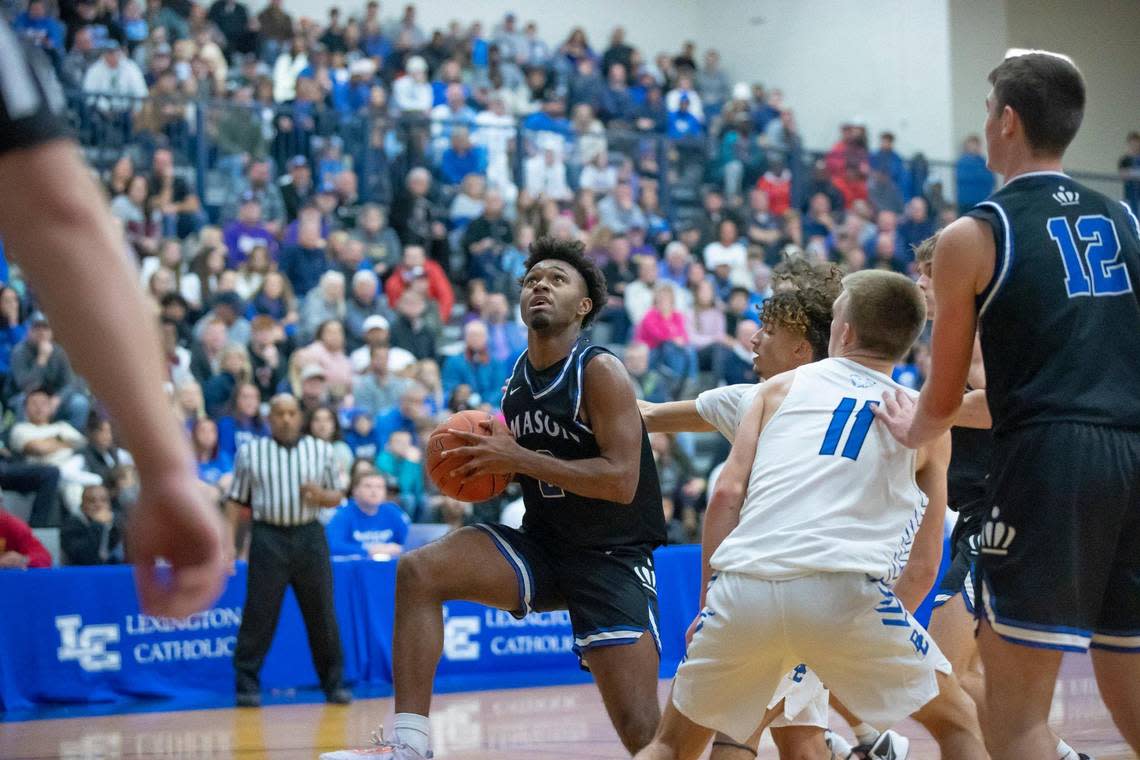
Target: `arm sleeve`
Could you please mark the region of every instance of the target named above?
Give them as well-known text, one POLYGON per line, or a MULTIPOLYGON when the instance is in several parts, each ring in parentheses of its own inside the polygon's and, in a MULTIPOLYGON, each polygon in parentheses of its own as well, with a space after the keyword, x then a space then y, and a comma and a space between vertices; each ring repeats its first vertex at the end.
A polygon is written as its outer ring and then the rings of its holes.
POLYGON ((393 505, 393 509, 396 516, 392 542, 402 545, 406 543, 409 527, 411 521, 409 516, 404 510, 397 506, 393 505))
POLYGON ((333 517, 326 526, 326 533, 331 556, 351 556, 364 554, 362 546, 351 538, 352 529, 349 509, 357 509, 350 504, 345 507, 337 510, 333 517))
POLYGON ((333 490, 342 490, 339 483, 338 470, 335 451, 331 445, 326 444, 321 448, 326 449, 325 461, 321 473, 321 480, 320 484, 323 488, 333 490))
POLYGON ((0 17, 0 155, 9 151, 26 148, 69 135, 61 115, 67 107, 62 90, 48 60, 40 51, 32 50, 24 46, 4 19, 0 17))
POLYGON ((28 557, 28 568, 50 568, 52 564, 51 556, 35 536, 31 529, 24 523, 13 520, 12 540, 7 548, 28 557))
POLYGON ((234 468, 234 475, 228 495, 228 499, 246 506, 251 505, 252 479, 249 464, 249 444, 245 444, 238 451, 237 457, 234 468))
POLYGON ((738 384, 708 390, 699 394, 696 400, 697 411, 704 420, 715 427, 729 442, 733 442, 736 429, 747 408, 746 404, 751 401, 758 384, 738 384))

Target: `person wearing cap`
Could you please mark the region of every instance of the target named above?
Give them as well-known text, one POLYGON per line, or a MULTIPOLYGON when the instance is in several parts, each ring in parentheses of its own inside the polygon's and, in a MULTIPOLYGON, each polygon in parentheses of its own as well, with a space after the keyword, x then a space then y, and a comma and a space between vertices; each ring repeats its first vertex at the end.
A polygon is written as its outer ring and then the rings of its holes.
POLYGON ((354 373, 359 375, 368 371, 372 349, 381 346, 389 348, 388 357, 388 371, 395 373, 402 372, 417 361, 415 356, 406 349, 391 345, 391 331, 389 319, 381 315, 373 315, 364 321, 363 328, 364 345, 354 351, 350 355, 354 373))
POLYGON ((306 157, 301 155, 295 155, 287 161, 287 175, 279 180, 278 184, 284 204, 286 218, 290 223, 296 220, 301 208, 307 204, 315 193, 311 168, 306 157))
POLYGON ((103 43, 103 55, 89 67, 84 77, 82 88, 84 92, 92 96, 89 101, 102 116, 111 120, 122 118, 124 114, 139 110, 148 93, 144 76, 136 63, 124 55, 117 40, 109 39, 103 43))
POLYGON ((227 248, 227 268, 237 269, 245 260, 255 246, 265 246, 272 257, 276 257, 277 249, 277 241, 266 226, 262 218, 262 208, 260 198, 254 190, 248 189, 240 194, 237 218, 225 226, 224 241, 227 248))
POLYGON ((427 63, 421 56, 413 56, 407 59, 405 67, 405 74, 396 79, 392 86, 393 102, 402 114, 426 114, 431 110, 433 98, 432 88, 427 78, 427 63))
MULTIPOLYGON (((349 293, 346 301, 343 321, 346 329, 347 339, 349 347, 354 350, 364 344, 365 324, 368 319, 385 313, 388 309, 386 299, 380 290, 380 281, 374 271, 367 269, 360 269, 353 274, 349 284, 349 293)), ((356 241, 349 241, 349 247, 360 247, 360 243, 356 241)))
POLYGON ((55 409, 55 419, 68 421, 77 430, 85 429, 91 404, 85 391, 83 381, 75 375, 68 357, 63 348, 54 342, 52 329, 42 311, 36 311, 29 320, 30 327, 26 339, 12 350, 10 362, 10 388, 16 394, 9 402, 9 407, 18 410, 23 409, 24 396, 34 390, 43 390, 51 396, 55 409))

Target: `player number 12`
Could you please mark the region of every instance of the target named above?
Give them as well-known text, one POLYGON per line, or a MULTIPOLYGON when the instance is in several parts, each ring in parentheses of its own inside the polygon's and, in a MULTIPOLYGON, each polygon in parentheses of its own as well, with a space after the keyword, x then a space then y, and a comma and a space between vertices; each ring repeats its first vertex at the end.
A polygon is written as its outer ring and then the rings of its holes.
MULTIPOLYGON (((842 451, 842 456, 856 461, 874 419, 874 410, 879 402, 867 400, 855 416, 855 420, 842 451)), ((819 452, 820 455, 829 456, 835 454, 844 431, 857 403, 856 398, 844 397, 834 411, 830 423, 819 452)))

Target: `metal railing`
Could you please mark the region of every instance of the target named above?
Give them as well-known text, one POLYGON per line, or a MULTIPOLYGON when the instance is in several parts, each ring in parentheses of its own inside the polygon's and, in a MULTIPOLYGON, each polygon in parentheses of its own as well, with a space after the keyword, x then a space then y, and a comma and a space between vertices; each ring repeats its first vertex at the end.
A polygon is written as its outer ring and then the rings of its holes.
MULTIPOLYGON (((239 184, 245 161, 250 157, 271 159, 280 174, 289 159, 300 154, 309 160, 316 181, 326 168, 351 167, 357 174, 360 199, 388 204, 411 167, 425 166, 437 173, 452 130, 461 126, 469 129, 473 142, 487 152, 489 176, 525 187, 525 159, 538 153, 545 140, 554 139, 566 163, 571 187, 577 189, 577 176, 586 162, 580 148, 597 134, 584 139, 568 129, 553 133, 529 128, 526 120, 513 119, 509 124, 489 124, 474 120, 434 120, 425 115, 390 116, 389 112, 365 109, 347 111, 311 104, 238 104, 220 99, 159 96, 140 98, 73 91, 67 95, 72 126, 92 165, 103 171, 126 153, 145 167, 156 147, 170 148, 180 171, 192 178, 205 207, 216 214, 233 187, 239 184)), ((633 161, 642 177, 656 180, 664 216, 675 220, 697 210, 705 187, 726 185, 723 160, 718 159, 719 144, 708 136, 678 140, 612 123, 603 133, 611 164, 633 161)), ((753 146, 760 165, 779 155, 792 174, 794 206, 799 206, 814 164, 825 153, 798 148, 789 151, 753 146)), ((955 183, 954 163, 917 157, 904 162, 907 175, 940 182, 947 201, 954 201, 955 183)), ((1121 198, 1121 182, 1113 175, 1076 172, 1073 177, 1110 196, 1121 198)), ((744 168, 744 190, 757 176, 755 164, 744 168)))

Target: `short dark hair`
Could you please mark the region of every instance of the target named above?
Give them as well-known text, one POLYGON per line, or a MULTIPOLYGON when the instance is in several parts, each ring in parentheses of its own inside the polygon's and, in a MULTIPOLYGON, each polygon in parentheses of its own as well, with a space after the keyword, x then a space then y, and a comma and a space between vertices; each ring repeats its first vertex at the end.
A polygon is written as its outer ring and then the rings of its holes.
POLYGON ((793 290, 787 290, 776 293, 764 301, 759 314, 761 324, 765 324, 783 327, 799 335, 810 344, 814 362, 828 357, 832 315, 832 299, 820 288, 811 286, 793 290))
POLYGON ((569 264, 582 276, 587 288, 587 294, 592 302, 591 310, 583 317, 582 324, 583 328, 588 327, 604 307, 608 298, 608 294, 605 277, 596 264, 585 257, 585 244, 575 240, 560 240, 550 237, 541 237, 529 246, 530 254, 524 265, 526 273, 541 261, 550 259, 563 261, 569 264))
POLYGON ((995 101, 994 108, 999 112, 1007 105, 1015 111, 1022 121, 1029 146, 1035 153, 1060 156, 1075 137, 1082 121, 1086 97, 1084 81, 1078 69, 1068 58, 1047 52, 1031 51, 1021 54, 1009 55, 1004 61, 991 71, 988 78, 993 88, 995 101))
POLYGON ((1126 141, 1140 141, 1140 132, 1136 131, 1133 131, 1128 133, 1126 141))

